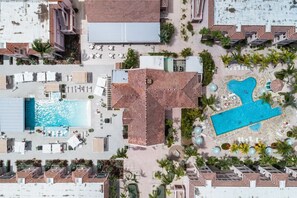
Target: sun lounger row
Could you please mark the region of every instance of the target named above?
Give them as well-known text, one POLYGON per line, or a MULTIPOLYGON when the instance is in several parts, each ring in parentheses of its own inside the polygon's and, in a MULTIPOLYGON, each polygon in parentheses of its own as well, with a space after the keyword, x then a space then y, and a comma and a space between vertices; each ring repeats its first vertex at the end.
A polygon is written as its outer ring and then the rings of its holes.
POLYGON ((46 72, 40 72, 36 73, 32 72, 26 72, 14 74, 14 81, 15 83, 32 82, 52 82, 57 80, 57 73, 55 72, 48 71, 46 72))
POLYGON ((236 65, 233 66, 229 66, 228 69, 231 70, 249 70, 251 69, 246 66, 236 65))
POLYGON ((83 85, 79 85, 77 86, 67 86, 66 89, 67 93, 91 93, 93 91, 93 87, 91 86, 83 85))

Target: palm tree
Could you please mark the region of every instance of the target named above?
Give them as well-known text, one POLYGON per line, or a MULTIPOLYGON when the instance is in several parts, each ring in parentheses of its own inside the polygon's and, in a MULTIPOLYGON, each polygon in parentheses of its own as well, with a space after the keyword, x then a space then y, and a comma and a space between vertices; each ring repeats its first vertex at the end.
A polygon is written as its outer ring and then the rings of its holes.
POLYGON ((286 142, 285 141, 283 142, 279 140, 277 140, 276 149, 278 154, 282 155, 282 156, 286 157, 292 154, 294 151, 293 147, 286 142))
POLYGON ((242 59, 242 62, 245 66, 250 67, 251 65, 251 56, 248 54, 244 54, 242 57, 243 61, 242 59))
POLYGON ((168 165, 170 160, 167 159, 167 158, 163 158, 165 159, 157 160, 157 164, 158 163, 160 168, 164 168, 168 165))
POLYGON ((278 161, 275 157, 266 155, 267 154, 261 154, 259 157, 259 161, 258 161, 260 166, 270 165, 272 166, 276 164, 277 164, 278 161))
POLYGON ((254 52, 250 59, 251 63, 255 65, 261 64, 260 63, 263 58, 264 58, 263 54, 255 53, 254 52))
POLYGON ((279 53, 274 49, 269 49, 270 52, 268 53, 266 57, 268 60, 274 67, 277 66, 277 65, 280 61, 280 53, 279 53))
POLYGON ((221 55, 221 59, 223 62, 225 66, 228 66, 231 62, 232 60, 231 55, 230 57, 227 53, 226 55, 221 55))
POLYGON ((293 62, 296 58, 296 56, 295 52, 291 51, 287 50, 289 49, 282 48, 281 50, 282 50, 280 54, 280 61, 283 63, 289 64, 293 64, 293 62))
POLYGON ((185 146, 184 149, 184 155, 186 159, 190 158, 192 156, 197 156, 198 155, 197 148, 196 148, 193 146, 185 146))
POLYGON ((290 89, 292 94, 296 94, 297 92, 297 72, 295 76, 294 74, 294 80, 292 80, 292 81, 289 85, 290 89))
POLYGON ((220 159, 216 165, 216 167, 217 167, 221 170, 229 170, 229 169, 232 164, 231 165, 231 160, 229 158, 223 157, 225 158, 220 159))
POLYGON ((166 185, 170 185, 173 181, 175 176, 174 173, 168 173, 167 175, 163 174, 162 175, 161 180, 162 184, 166 185))
POLYGON ((262 59, 260 63, 259 73, 260 72, 261 72, 265 70, 269 67, 270 61, 269 63, 270 60, 265 57, 265 58, 262 59))
POLYGON ((35 39, 32 44, 32 49, 35 50, 35 51, 40 53, 41 58, 43 58, 45 53, 49 53, 52 52, 52 47, 49 41, 48 41, 44 43, 43 44, 42 39, 35 39))
POLYGON ((118 152, 110 158, 112 159, 123 158, 128 158, 127 153, 127 148, 120 148, 116 151, 118 152))
POLYGON ((237 152, 239 149, 239 145, 237 143, 233 143, 230 148, 230 151, 233 153, 237 152))
POLYGON ((155 191, 154 189, 153 191, 150 195, 149 193, 149 198, 158 198, 158 197, 161 193, 161 191, 158 187, 155 191))
POLYGON ((272 105, 273 103, 273 101, 271 93, 264 93, 258 98, 262 100, 262 105, 264 102, 269 104, 272 105))
POLYGON ((156 171, 154 175, 154 177, 160 180, 162 176, 162 175, 161 171, 156 171))
POLYGON ((239 149, 243 154, 247 154, 249 152, 249 148, 250 146, 246 143, 242 143, 239 145, 239 149))
POLYGON ((226 36, 228 37, 224 36, 220 39, 220 42, 222 46, 222 47, 226 48, 230 48, 230 45, 231 41, 230 37, 226 36))
POLYGON ((199 34, 204 35, 209 35, 211 32, 212 31, 208 28, 205 27, 203 28, 199 31, 199 34))
POLYGON ((291 155, 289 156, 284 158, 285 163, 286 161, 286 166, 294 166, 294 168, 297 164, 297 156, 295 155, 291 155))
POLYGON ((287 83, 290 83, 292 79, 291 80, 292 76, 293 76, 297 74, 297 68, 295 68, 294 64, 289 64, 287 67, 287 69, 283 69, 274 73, 275 77, 281 80, 287 79, 287 83))
POLYGON ((202 95, 201 101, 203 106, 202 108, 205 109, 207 107, 211 108, 214 112, 215 110, 216 109, 212 106, 217 103, 217 98, 213 95, 212 95, 208 98, 207 99, 206 95, 202 95))
POLYGON ((221 31, 211 31, 210 34, 212 38, 216 40, 220 40, 224 37, 221 31))
POLYGON ((205 166, 205 161, 203 157, 199 156, 197 156, 196 159, 195 163, 196 161, 196 166, 199 168, 205 166))
POLYGON ((255 144, 255 149, 258 153, 259 154, 264 154, 265 152, 266 146, 263 142, 259 141, 259 143, 255 144))
POLYGON ((294 126, 290 129, 291 130, 287 132, 287 136, 290 137, 297 139, 297 126, 294 126))
POLYGON ((183 176, 185 175, 185 171, 184 171, 183 167, 180 166, 174 169, 175 176, 176 174, 177 179, 179 179, 183 176))
POLYGON ((219 161, 219 159, 218 158, 214 156, 211 156, 207 158, 207 160, 206 164, 211 166, 215 166, 219 161))
POLYGON ((297 109, 297 103, 295 98, 293 94, 289 92, 284 92, 286 93, 279 93, 279 94, 284 96, 284 98, 282 106, 284 108, 289 107, 293 107, 291 108, 297 109))

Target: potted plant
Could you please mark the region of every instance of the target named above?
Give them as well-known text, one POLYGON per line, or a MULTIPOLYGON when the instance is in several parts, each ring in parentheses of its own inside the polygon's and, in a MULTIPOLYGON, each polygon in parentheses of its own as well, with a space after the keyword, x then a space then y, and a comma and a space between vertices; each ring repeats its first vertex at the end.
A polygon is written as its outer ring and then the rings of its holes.
POLYGON ((222 149, 225 150, 229 150, 231 146, 229 143, 223 143, 221 146, 222 149))
POLYGON ((277 142, 273 142, 272 144, 271 142, 271 147, 272 149, 276 149, 277 147, 277 142))

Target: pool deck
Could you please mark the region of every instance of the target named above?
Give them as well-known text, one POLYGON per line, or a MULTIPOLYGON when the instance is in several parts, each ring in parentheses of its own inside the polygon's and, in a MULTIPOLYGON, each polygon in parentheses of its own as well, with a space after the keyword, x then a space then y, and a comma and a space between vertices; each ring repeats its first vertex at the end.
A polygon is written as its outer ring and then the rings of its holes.
MULTIPOLYGON (((108 111, 105 107, 101 107, 102 101, 105 101, 105 97, 94 96, 96 97, 91 100, 91 121, 92 127, 96 130, 92 133, 88 133, 86 128, 70 128, 70 132, 68 136, 64 138, 62 137, 57 138, 49 137, 45 137, 41 134, 36 133, 30 134, 28 132, 20 133, 6 133, 8 138, 15 138, 15 141, 22 141, 24 138, 27 141, 32 141, 32 151, 26 151, 24 155, 17 153, 0 154, 1 160, 11 160, 13 166, 15 160, 30 159, 34 158, 43 160, 44 163, 46 159, 66 159, 71 160, 77 158, 91 159, 95 162, 99 159, 107 159, 117 152, 116 150, 123 147, 125 143, 122 136, 122 111, 108 111), (86 141, 86 145, 83 145, 82 147, 72 151, 68 150, 60 154, 45 154, 41 151, 37 151, 36 146, 49 143, 54 143, 58 141, 61 143, 66 142, 73 135, 73 131, 78 131, 82 134, 87 134, 86 141), (92 147, 93 137, 108 137, 108 143, 109 147, 108 151, 101 153, 94 153, 92 147), (101 121, 102 118, 112 118, 112 124, 108 124, 101 121), (100 110, 100 114, 96 113, 100 110)), ((98 77, 104 75, 111 75, 111 70, 113 69, 113 65, 96 65, 80 67, 79 65, 51 65, 50 67, 43 65, 28 66, 6 65, 2 65, 0 68, 0 73, 10 75, 27 71, 30 72, 36 72, 49 71, 62 73, 62 80, 60 83, 66 84, 68 86, 74 86, 75 84, 66 80, 66 76, 71 74, 72 71, 88 71, 93 73, 93 83, 87 85, 94 87, 98 77)), ((30 82, 26 83, 18 83, 18 89, 13 91, 11 90, 1 90, 0 97, 24 97, 35 96, 36 99, 45 99, 44 92, 44 83, 36 82, 30 82)), ((93 93, 78 92, 76 93, 67 93, 67 99, 76 99, 89 100, 87 95, 93 95, 93 93)))
MULTIPOLYGON (((231 143, 236 142, 246 142, 251 144, 251 145, 260 141, 270 144, 277 139, 283 140, 287 137, 286 133, 290 128, 292 126, 297 125, 297 118, 296 120, 297 111, 291 108, 287 108, 282 110, 283 112, 281 116, 274 117, 270 119, 261 122, 262 126, 260 128, 258 132, 252 131, 248 126, 227 133, 219 136, 216 135, 215 131, 210 118, 202 122, 196 121, 195 124, 198 125, 202 124, 206 126, 205 127, 203 134, 209 138, 213 145, 219 146, 223 143, 227 142, 231 143), (288 124, 283 124, 288 121, 288 124)), ((222 108, 215 112, 211 110, 208 111, 208 115, 212 115, 240 106, 241 102, 238 97, 235 99, 232 98, 232 94, 227 88, 227 82, 233 79, 239 80, 243 80, 249 77, 253 77, 257 79, 257 85, 253 93, 253 101, 257 100, 260 95, 259 93, 262 87, 264 87, 266 82, 274 78, 273 73, 274 72, 272 68, 270 68, 262 73, 260 73, 256 70, 252 71, 236 71, 224 68, 222 73, 215 75, 214 83, 218 85, 226 85, 224 86, 219 86, 218 92, 212 93, 208 90, 207 95, 213 94, 219 98, 219 106, 222 108)), ((211 148, 207 147, 208 148, 201 148, 201 152, 208 153, 212 153, 211 148)), ((272 96, 275 101, 279 101, 280 97, 276 94, 272 93, 272 96)), ((231 153, 228 151, 222 151, 219 156, 230 155, 231 153)), ((232 153, 232 155, 240 157, 245 156, 240 153, 232 153)), ((288 89, 285 86, 284 90, 288 89)))

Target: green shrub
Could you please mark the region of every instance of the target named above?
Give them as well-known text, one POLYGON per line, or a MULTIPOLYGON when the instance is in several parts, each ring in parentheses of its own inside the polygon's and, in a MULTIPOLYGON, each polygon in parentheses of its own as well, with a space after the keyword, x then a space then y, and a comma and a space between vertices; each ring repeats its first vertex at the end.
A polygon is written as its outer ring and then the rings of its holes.
POLYGON ((205 86, 206 86, 212 82, 215 68, 215 64, 213 60, 212 56, 207 50, 203 50, 199 55, 202 60, 203 66, 203 74, 202 85, 205 86))
POLYGON ((173 24, 171 23, 165 22, 167 23, 162 23, 161 25, 160 32, 160 36, 159 34, 161 42, 162 43, 169 44, 171 40, 171 39, 175 32, 175 28, 173 24))
POLYGON ((193 54, 192 49, 190 48, 184 48, 181 52, 181 56, 185 58, 189 56, 192 56, 193 54))
POLYGON ((190 109, 182 109, 181 129, 182 137, 183 137, 187 139, 191 139, 192 135, 193 127, 193 125, 196 119, 199 118, 200 120, 203 118, 203 114, 202 110, 201 110, 197 108, 194 108, 190 109))
POLYGON ((123 63, 122 66, 123 64, 123 69, 129 69, 138 67, 139 63, 139 57, 138 52, 130 48, 129 48, 127 53, 126 60, 125 59, 123 63))

